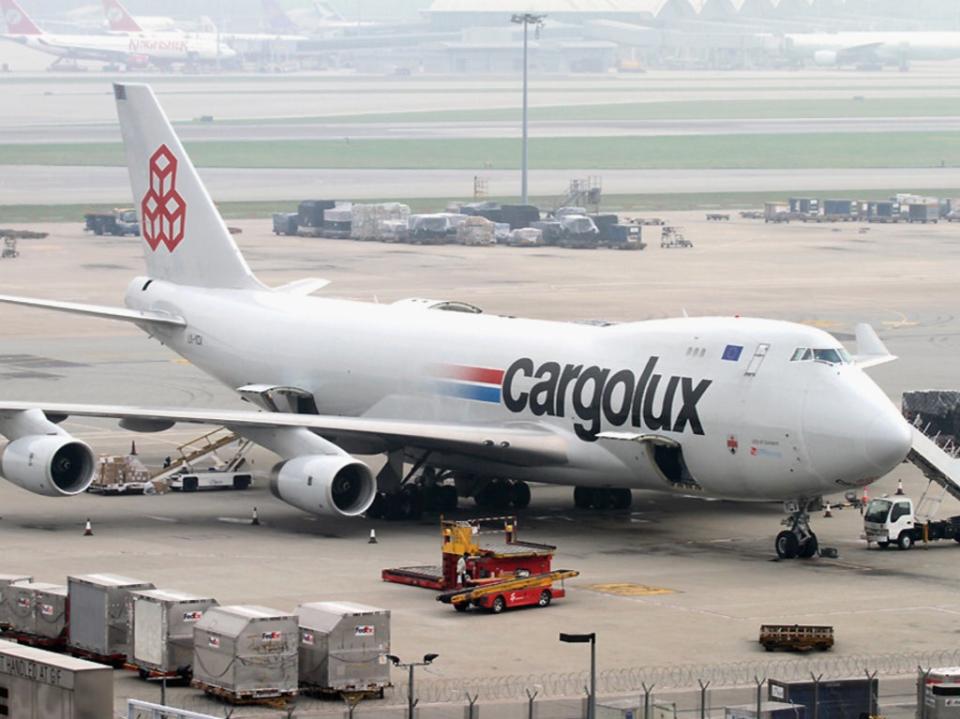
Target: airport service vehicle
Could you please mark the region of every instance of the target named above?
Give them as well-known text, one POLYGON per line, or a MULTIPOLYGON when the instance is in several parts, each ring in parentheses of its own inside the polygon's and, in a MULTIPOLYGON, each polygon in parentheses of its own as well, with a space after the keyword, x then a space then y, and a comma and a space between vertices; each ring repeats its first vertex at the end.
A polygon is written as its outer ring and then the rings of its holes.
POLYGON ((173 491, 194 492, 202 490, 225 489, 245 490, 251 486, 253 479, 251 474, 245 472, 223 471, 210 470, 201 472, 177 474, 169 478, 169 486, 173 491))
POLYGON ((532 607, 547 607, 556 599, 560 599, 566 596, 563 580, 579 576, 579 572, 571 570, 556 570, 549 573, 509 578, 498 578, 441 594, 437 596, 437 601, 450 604, 459 612, 465 612, 471 607, 499 614, 509 608, 532 607))
POLYGON ((856 327, 857 351, 852 357, 837 339, 817 328, 788 322, 738 317, 688 317, 608 324, 550 322, 459 311, 452 302, 375 303, 309 296, 328 283, 310 278, 268 288, 251 272, 148 85, 116 84, 114 90, 134 198, 140 213, 146 272, 130 281, 124 308, 4 295, 1 302, 128 322, 229 387, 257 409, 231 410, 0 400, 0 433, 9 440, 0 457, 0 475, 23 489, 54 498, 81 494, 92 480, 96 459, 90 447, 59 424, 69 417, 115 418, 128 431, 159 432, 181 422, 222 427, 279 455, 270 485, 276 497, 309 513, 343 517, 362 516, 376 500, 390 511, 433 487, 452 487, 460 497, 484 495, 523 503, 531 480, 586 488, 595 498, 636 488, 741 501, 783 501, 788 516, 774 546, 781 557, 814 556, 817 542, 808 517, 826 495, 867 485, 895 468, 911 450, 931 459, 941 450, 914 444, 917 433, 863 369, 894 359, 867 324, 856 327), (387 460, 377 474, 353 455, 383 454, 387 460))
POLYGON ((136 210, 132 209, 116 209, 111 213, 88 213, 84 215, 85 229, 99 236, 106 235, 122 236, 129 235, 135 236, 140 234, 140 228, 136 210))
POLYGON ((3 247, 0 251, 0 259, 10 259, 18 257, 19 255, 17 238, 13 237, 3 237, 3 247))
POLYGON ((673 226, 663 226, 661 233, 661 239, 660 244, 661 248, 693 248, 693 243, 686 239, 681 229, 673 226))
POLYGON ((935 520, 927 518, 918 518, 915 513, 914 503, 909 497, 895 496, 890 498, 875 498, 868 503, 864 515, 864 535, 868 544, 875 543, 883 550, 894 543, 899 549, 908 550, 918 542, 927 542, 952 539, 960 544, 960 516, 955 516, 945 520, 935 520))
POLYGON ((762 625, 760 630, 759 641, 766 651, 773 651, 779 649, 799 651, 814 649, 821 651, 826 651, 834 645, 834 630, 832 626, 805 625, 762 625))
POLYGON ((213 37, 190 36, 176 33, 146 32, 123 35, 80 35, 54 34, 43 31, 20 7, 15 0, 0 0, 0 5, 8 30, 0 38, 16 42, 36 50, 57 56, 59 60, 88 60, 122 63, 129 67, 140 67, 148 65, 196 64, 226 61, 236 57, 236 52, 213 37))

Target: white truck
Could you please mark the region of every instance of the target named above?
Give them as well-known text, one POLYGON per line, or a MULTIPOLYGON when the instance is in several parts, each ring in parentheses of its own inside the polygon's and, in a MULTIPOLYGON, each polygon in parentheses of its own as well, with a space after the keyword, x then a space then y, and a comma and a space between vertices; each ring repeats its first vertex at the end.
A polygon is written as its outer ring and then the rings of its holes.
POLYGON ((882 550, 895 543, 900 550, 908 550, 917 542, 928 542, 952 539, 960 544, 960 515, 944 520, 921 519, 916 516, 914 502, 909 498, 902 495, 886 498, 876 498, 869 502, 864 513, 864 537, 869 545, 875 542, 882 550))
POLYGON ((246 472, 222 471, 211 470, 191 473, 178 474, 169 479, 169 486, 173 491, 191 492, 214 489, 225 489, 246 490, 252 485, 252 475, 246 472))

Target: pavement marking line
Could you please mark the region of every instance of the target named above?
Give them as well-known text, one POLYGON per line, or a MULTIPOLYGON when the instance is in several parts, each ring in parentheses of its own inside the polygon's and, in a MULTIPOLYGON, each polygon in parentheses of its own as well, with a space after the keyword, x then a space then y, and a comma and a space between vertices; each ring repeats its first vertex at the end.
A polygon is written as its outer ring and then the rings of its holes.
POLYGON ((673 594, 676 592, 671 589, 638 584, 626 583, 609 583, 605 584, 598 584, 588 585, 581 587, 591 591, 625 597, 638 597, 657 596, 673 594))
POLYGON ((180 520, 176 518, 167 517, 152 515, 144 515, 144 517, 150 519, 161 522, 174 523, 179 523, 180 520))

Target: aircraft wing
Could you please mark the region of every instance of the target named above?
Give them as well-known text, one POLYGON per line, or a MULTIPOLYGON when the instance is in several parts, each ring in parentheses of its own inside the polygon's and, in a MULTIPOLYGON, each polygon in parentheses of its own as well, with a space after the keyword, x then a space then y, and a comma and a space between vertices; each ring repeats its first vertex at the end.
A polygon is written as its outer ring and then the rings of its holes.
POLYGON ((42 410, 52 421, 61 421, 69 417, 95 417, 125 420, 130 428, 139 427, 141 431, 155 431, 165 429, 176 423, 187 423, 224 426, 243 435, 243 428, 307 428, 327 437, 381 442, 389 448, 410 447, 425 450, 466 455, 480 459, 523 466, 549 464, 559 465, 567 463, 567 441, 544 425, 528 422, 471 425, 467 424, 236 410, 199 410, 98 405, 0 401, 0 415, 36 409, 42 410))

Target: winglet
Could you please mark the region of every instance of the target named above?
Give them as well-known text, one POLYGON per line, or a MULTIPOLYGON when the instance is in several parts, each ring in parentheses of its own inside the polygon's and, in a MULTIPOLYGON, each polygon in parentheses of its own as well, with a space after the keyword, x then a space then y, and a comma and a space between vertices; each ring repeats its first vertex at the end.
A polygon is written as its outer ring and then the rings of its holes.
POLYGON ((856 353, 853 358, 855 364, 862 368, 868 368, 896 360, 898 358, 891 354, 870 324, 860 323, 855 326, 856 348, 856 353))

